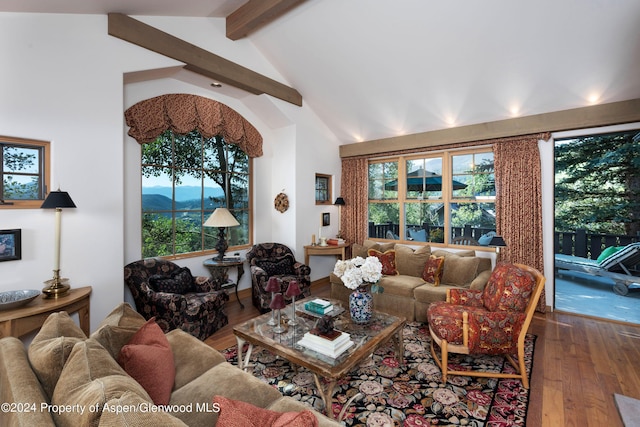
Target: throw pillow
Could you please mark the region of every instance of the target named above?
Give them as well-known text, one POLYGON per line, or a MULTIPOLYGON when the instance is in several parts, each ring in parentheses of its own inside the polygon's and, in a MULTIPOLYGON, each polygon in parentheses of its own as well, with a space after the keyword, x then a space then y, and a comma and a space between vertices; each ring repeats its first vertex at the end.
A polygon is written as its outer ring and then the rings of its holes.
POLYGON ((443 267, 445 259, 444 257, 439 257, 432 255, 430 255, 429 259, 426 263, 422 275, 422 277, 426 282, 434 284, 434 286, 439 286, 441 280, 442 272, 443 267))
POLYGON ((368 256, 374 256, 378 258, 382 265, 382 275, 397 275, 398 273, 396 266, 395 257, 395 250, 388 250, 385 252, 381 252, 377 250, 373 249, 368 249, 368 256))
POLYGON ((190 271, 186 266, 173 271, 169 277, 161 275, 154 275, 149 278, 149 284, 151 288, 158 292, 162 292, 178 294, 184 294, 193 290, 193 277, 190 271))
POLYGON ((442 275, 442 282, 451 285, 462 287, 468 287, 473 280, 478 276, 478 267, 481 260, 477 257, 461 257, 453 254, 446 257, 442 275))
POLYGON ((397 244, 395 247, 396 254, 395 255, 397 270, 400 275, 406 275, 416 277, 421 277, 425 265, 431 254, 431 249, 429 245, 421 246, 415 250, 407 245, 397 244))
POLYGON ((262 260, 256 261, 256 265, 264 270, 268 276, 280 275, 293 274, 293 269, 294 261, 288 256, 283 256, 283 257, 268 259, 270 260, 262 260))
POLYGON ((175 377, 175 370, 173 354, 168 341, 160 327, 155 323, 155 318, 152 318, 143 325, 122 349, 118 358, 118 362, 130 376, 134 378, 147 392, 156 405, 165 405, 169 403, 175 377))
POLYGON ((317 419, 313 413, 309 410, 304 410, 300 412, 278 412, 259 407, 243 401, 229 399, 223 396, 214 396, 213 402, 214 406, 219 409, 216 427, 263 427, 267 426, 278 427, 316 427, 318 423, 317 419))
POLYGON ((111 355, 115 360, 119 354, 121 349, 131 338, 146 322, 145 318, 137 312, 128 303, 121 303, 101 322, 96 331, 91 334, 91 337, 100 343, 111 355))
POLYGON ((47 395, 51 398, 63 368, 75 344, 87 338, 82 330, 76 325, 66 311, 53 313, 48 316, 38 333, 33 339, 28 349, 28 357, 33 370, 47 395))
POLYGON ((605 248, 597 258, 597 262, 599 263, 611 255, 623 249, 625 247, 623 246, 617 246, 619 247, 614 246, 610 246, 605 248))

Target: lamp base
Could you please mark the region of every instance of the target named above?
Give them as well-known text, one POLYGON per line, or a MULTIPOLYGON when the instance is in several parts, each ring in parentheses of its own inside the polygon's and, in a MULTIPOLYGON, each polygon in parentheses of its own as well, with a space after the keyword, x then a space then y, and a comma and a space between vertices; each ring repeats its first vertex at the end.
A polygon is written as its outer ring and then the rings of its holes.
POLYGON ((71 288, 68 284, 69 279, 59 277, 59 270, 54 270, 54 275, 53 279, 48 280, 43 283, 50 285, 42 289, 42 292, 45 298, 55 298, 62 297, 66 296, 69 292, 71 288))

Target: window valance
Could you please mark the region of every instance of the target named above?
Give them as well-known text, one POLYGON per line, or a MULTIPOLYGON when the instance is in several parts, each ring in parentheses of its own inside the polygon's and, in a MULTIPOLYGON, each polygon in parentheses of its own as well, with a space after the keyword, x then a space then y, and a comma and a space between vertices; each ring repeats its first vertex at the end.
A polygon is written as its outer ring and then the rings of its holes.
POLYGON ((259 157, 263 154, 262 147, 262 137, 255 127, 237 112, 226 105, 204 97, 188 94, 167 94, 145 100, 137 103, 126 110, 125 115, 126 123, 130 127, 128 134, 141 144, 154 141, 160 134, 169 129, 178 134, 185 134, 197 129, 207 139, 221 134, 227 143, 238 145, 250 157, 259 157))

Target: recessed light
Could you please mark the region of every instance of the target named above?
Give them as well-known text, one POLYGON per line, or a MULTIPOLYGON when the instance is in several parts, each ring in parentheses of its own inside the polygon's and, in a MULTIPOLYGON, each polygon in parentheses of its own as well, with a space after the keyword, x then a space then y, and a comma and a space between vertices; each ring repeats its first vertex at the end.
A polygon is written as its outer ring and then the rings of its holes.
POLYGON ((213 82, 212 84, 211 82, 211 86, 217 88, 223 87, 222 86, 221 84, 217 82, 213 82))

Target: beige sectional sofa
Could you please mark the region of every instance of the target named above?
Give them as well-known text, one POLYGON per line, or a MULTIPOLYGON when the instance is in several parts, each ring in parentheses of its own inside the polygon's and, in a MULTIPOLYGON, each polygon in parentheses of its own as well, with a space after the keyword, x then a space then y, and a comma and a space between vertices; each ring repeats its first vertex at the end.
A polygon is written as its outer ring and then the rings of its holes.
POLYGON ((122 304, 115 309, 88 339, 66 312, 53 313, 47 320, 28 348, 18 338, 8 337, 0 340, 0 400, 3 406, 0 416, 0 426, 211 426, 224 424, 223 416, 237 424, 242 416, 250 416, 254 421, 261 414, 265 416, 317 420, 319 426, 336 426, 340 425, 295 399, 282 396, 276 389, 226 362, 223 355, 182 330, 173 330, 165 335, 158 329, 168 345, 164 347, 173 364, 144 358, 162 351, 162 343, 141 348, 142 366, 156 368, 150 378, 142 376, 135 380, 118 363, 122 348, 142 329, 154 327, 127 304, 122 304), (164 407, 157 404, 157 393, 149 391, 148 380, 164 383, 168 377, 170 389, 166 391, 168 402, 164 407), (223 406, 214 403, 214 396, 222 402, 223 406), (250 411, 243 402, 252 404, 250 411), (227 406, 231 403, 239 407, 227 406))
MULTIPOLYGON (((395 261, 398 275, 384 275, 379 283, 384 289, 383 294, 374 294, 374 305, 377 310, 406 317, 408 321, 426 322, 427 307, 434 301, 445 301, 447 288, 460 288, 483 289, 489 279, 492 268, 492 258, 477 256, 474 250, 455 250, 433 249, 428 245, 414 247, 395 243, 380 243, 366 239, 362 244, 352 244, 352 256, 366 257, 370 248, 384 253, 391 250, 395 251, 395 261), (444 257, 441 283, 437 286, 424 280, 422 276, 425 265, 431 255, 444 257)), ((347 304, 349 295, 352 291, 344 286, 340 278, 331 273, 330 277, 332 298, 340 300, 347 304)))

